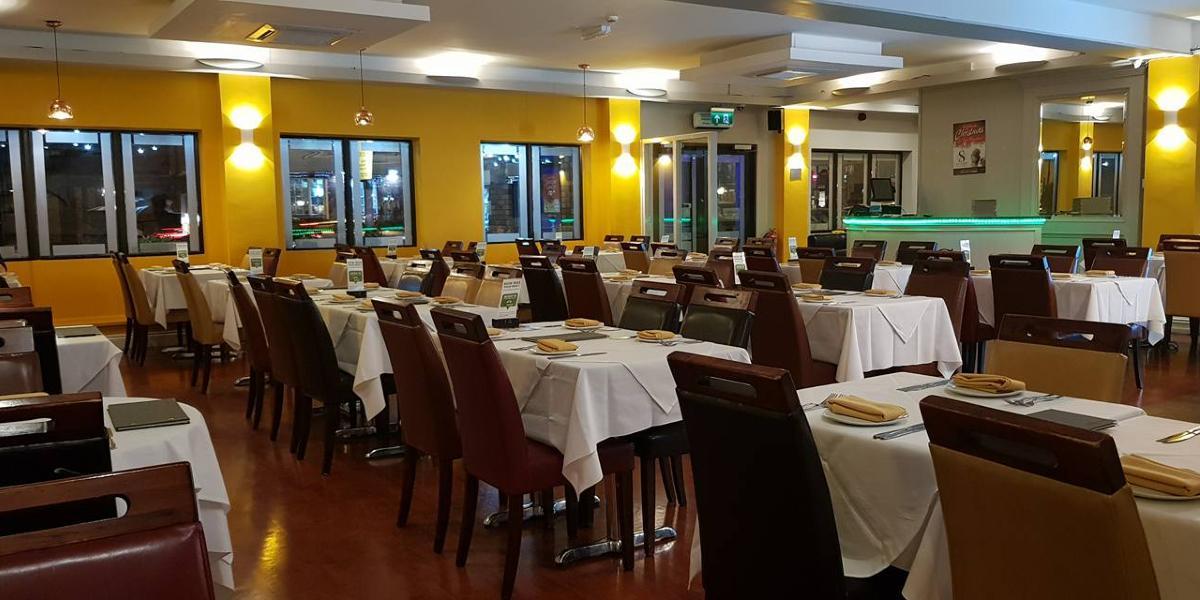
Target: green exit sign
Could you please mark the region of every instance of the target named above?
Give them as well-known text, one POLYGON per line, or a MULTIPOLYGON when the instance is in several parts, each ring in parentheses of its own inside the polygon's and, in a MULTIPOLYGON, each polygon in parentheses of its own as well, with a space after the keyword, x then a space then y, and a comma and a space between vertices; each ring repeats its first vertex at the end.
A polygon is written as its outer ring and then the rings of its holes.
POLYGON ((718 110, 712 110, 710 113, 710 118, 713 124, 717 126, 731 127, 733 125, 734 117, 734 111, 718 110))
POLYGON ((693 126, 697 128, 702 128, 725 129, 733 126, 734 118, 734 113, 733 109, 721 109, 717 108, 706 112, 699 112, 693 113, 693 126))

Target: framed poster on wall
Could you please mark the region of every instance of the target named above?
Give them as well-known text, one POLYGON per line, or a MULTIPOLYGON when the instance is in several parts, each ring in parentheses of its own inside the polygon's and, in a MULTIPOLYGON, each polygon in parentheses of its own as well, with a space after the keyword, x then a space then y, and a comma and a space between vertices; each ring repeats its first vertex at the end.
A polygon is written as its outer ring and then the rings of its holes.
POLYGON ((977 174, 986 172, 986 155, 985 151, 986 139, 986 121, 982 120, 953 124, 953 175, 977 174))

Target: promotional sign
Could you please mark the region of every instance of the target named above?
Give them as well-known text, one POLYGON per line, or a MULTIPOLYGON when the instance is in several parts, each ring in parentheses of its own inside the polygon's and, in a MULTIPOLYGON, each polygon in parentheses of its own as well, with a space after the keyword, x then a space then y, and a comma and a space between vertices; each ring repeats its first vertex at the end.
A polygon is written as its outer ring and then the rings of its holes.
POLYGON ((787 238, 788 250, 788 255, 789 259, 795 259, 797 256, 797 238, 793 236, 787 238))
POLYGON ((187 242, 175 243, 176 258, 185 263, 189 263, 189 248, 187 242))
POLYGON ((1119 229, 1114 229, 1112 233, 1112 239, 1120 239, 1121 237, 1121 230, 1119 229))
POLYGON ((248 250, 249 258, 249 271, 251 275, 261 275, 263 272, 263 249, 259 248, 252 248, 248 250))
POLYGON ((561 231, 556 231, 555 234, 555 240, 556 240, 560 242, 563 240, 563 235, 561 231))
POLYGON ((670 243, 671 239, 671 238, 670 234, 663 234, 660 239, 660 243, 670 243))
POLYGON ((967 263, 971 263, 971 255, 970 240, 960 240, 960 250, 964 255, 964 259, 967 263))
POLYGON ((522 281, 518 278, 505 279, 501 283, 501 291, 498 306, 499 310, 496 314, 495 319, 517 319, 517 311, 522 281))
POLYGON ((347 291, 364 291, 365 288, 364 283, 363 263, 362 259, 353 258, 346 261, 347 291))
POLYGON ((481 262, 485 262, 485 258, 487 245, 487 241, 479 241, 476 246, 475 251, 481 262))
POLYGON ((735 272, 739 272, 748 269, 746 260, 744 252, 732 252, 732 257, 735 267, 735 272))
POLYGON ((594 246, 584 246, 582 255, 586 258, 593 258, 596 256, 597 248, 594 246))
POLYGON ((952 132, 953 146, 952 150, 953 162, 953 175, 981 174, 986 172, 986 157, 985 153, 986 137, 986 120, 968 122, 952 124, 952 132))
POLYGON ((389 240, 386 251, 386 256, 389 258, 395 258, 397 254, 397 242, 389 240))

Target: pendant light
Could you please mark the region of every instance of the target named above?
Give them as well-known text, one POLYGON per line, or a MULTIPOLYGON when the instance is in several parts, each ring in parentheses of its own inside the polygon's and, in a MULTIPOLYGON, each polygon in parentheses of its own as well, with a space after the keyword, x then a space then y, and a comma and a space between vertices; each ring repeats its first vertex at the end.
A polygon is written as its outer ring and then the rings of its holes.
POLYGON ((595 133, 593 129, 587 125, 587 72, 589 68, 589 64, 580 64, 579 67, 583 73, 583 97, 582 101, 583 115, 583 124, 577 131, 577 142, 584 144, 591 143, 595 138, 595 133))
POLYGON ((49 20, 44 23, 52 30, 54 45, 54 51, 56 82, 56 97, 49 106, 48 117, 55 120, 68 120, 74 117, 72 107, 62 99, 60 66, 58 54, 57 31, 61 26, 63 22, 56 20, 49 20))
POLYGON ((359 50, 359 57, 360 93, 360 109, 354 117, 354 124, 361 127, 370 126, 373 122, 373 114, 366 108, 365 101, 365 88, 363 66, 363 54, 364 50, 359 50))

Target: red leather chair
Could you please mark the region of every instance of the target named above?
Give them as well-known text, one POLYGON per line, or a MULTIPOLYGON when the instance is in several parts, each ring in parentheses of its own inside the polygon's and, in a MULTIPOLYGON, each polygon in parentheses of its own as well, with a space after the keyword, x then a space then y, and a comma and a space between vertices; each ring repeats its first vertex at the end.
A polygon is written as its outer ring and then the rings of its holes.
POLYGON ((783 273, 742 271, 740 288, 757 292, 754 325, 750 338, 754 363, 771 367, 787 369, 799 388, 812 387, 836 382, 836 364, 813 360, 804 321, 788 280, 783 273))
POLYGON ((5 600, 30 600, 46 598, 86 598, 98 600, 123 600, 127 598, 170 598, 174 600, 213 600, 214 594, 203 529, 199 522, 190 467, 186 462, 0 488, 0 519, 83 501, 110 500, 115 496, 127 499, 128 513, 118 517, 8 535, 0 535, 0 589, 5 600))
POLYGON ((440 554, 443 549, 449 521, 453 476, 453 461, 463 456, 456 420, 454 399, 444 364, 414 304, 373 299, 373 303, 395 378, 404 383, 404 396, 398 407, 404 435, 405 455, 400 504, 397 520, 397 527, 406 526, 411 507, 415 482, 417 462, 421 454, 431 455, 438 465, 438 502, 434 552, 440 554))
MULTIPOLYGON (((479 481, 484 481, 507 496, 509 515, 522 515, 523 495, 541 492, 545 495, 556 486, 570 487, 562 475, 563 455, 553 448, 527 438, 511 383, 480 315, 438 307, 431 311, 453 387, 463 454, 463 465, 467 474, 462 521, 456 563, 460 567, 466 564, 475 523, 479 481)), ((620 522, 624 570, 633 570, 632 488, 633 454, 631 445, 625 442, 609 441, 598 446, 603 473, 616 475, 618 513, 620 522)), ((521 546, 523 519, 510 518, 501 597, 507 600, 512 594, 521 546)))
POLYGON ((568 318, 588 318, 598 320, 609 326, 613 325, 613 316, 605 285, 593 259, 578 257, 565 256, 560 258, 558 263, 562 270, 561 274, 567 302, 568 318))
POLYGON ((363 272, 364 282, 375 283, 382 287, 388 287, 388 279, 384 272, 380 261, 374 250, 370 248, 354 246, 352 250, 354 257, 362 260, 363 264, 363 272))
POLYGON ((441 294, 446 280, 449 275, 449 268, 444 259, 441 251, 434 249, 421 249, 419 253, 422 259, 430 262, 430 268, 428 273, 423 279, 420 291, 426 296, 433 297, 441 294))
POLYGON ((1080 251, 1078 246, 1064 245, 1051 245, 1039 244, 1033 246, 1030 254, 1036 256, 1044 256, 1047 260, 1051 273, 1074 273, 1077 267, 1080 251))

